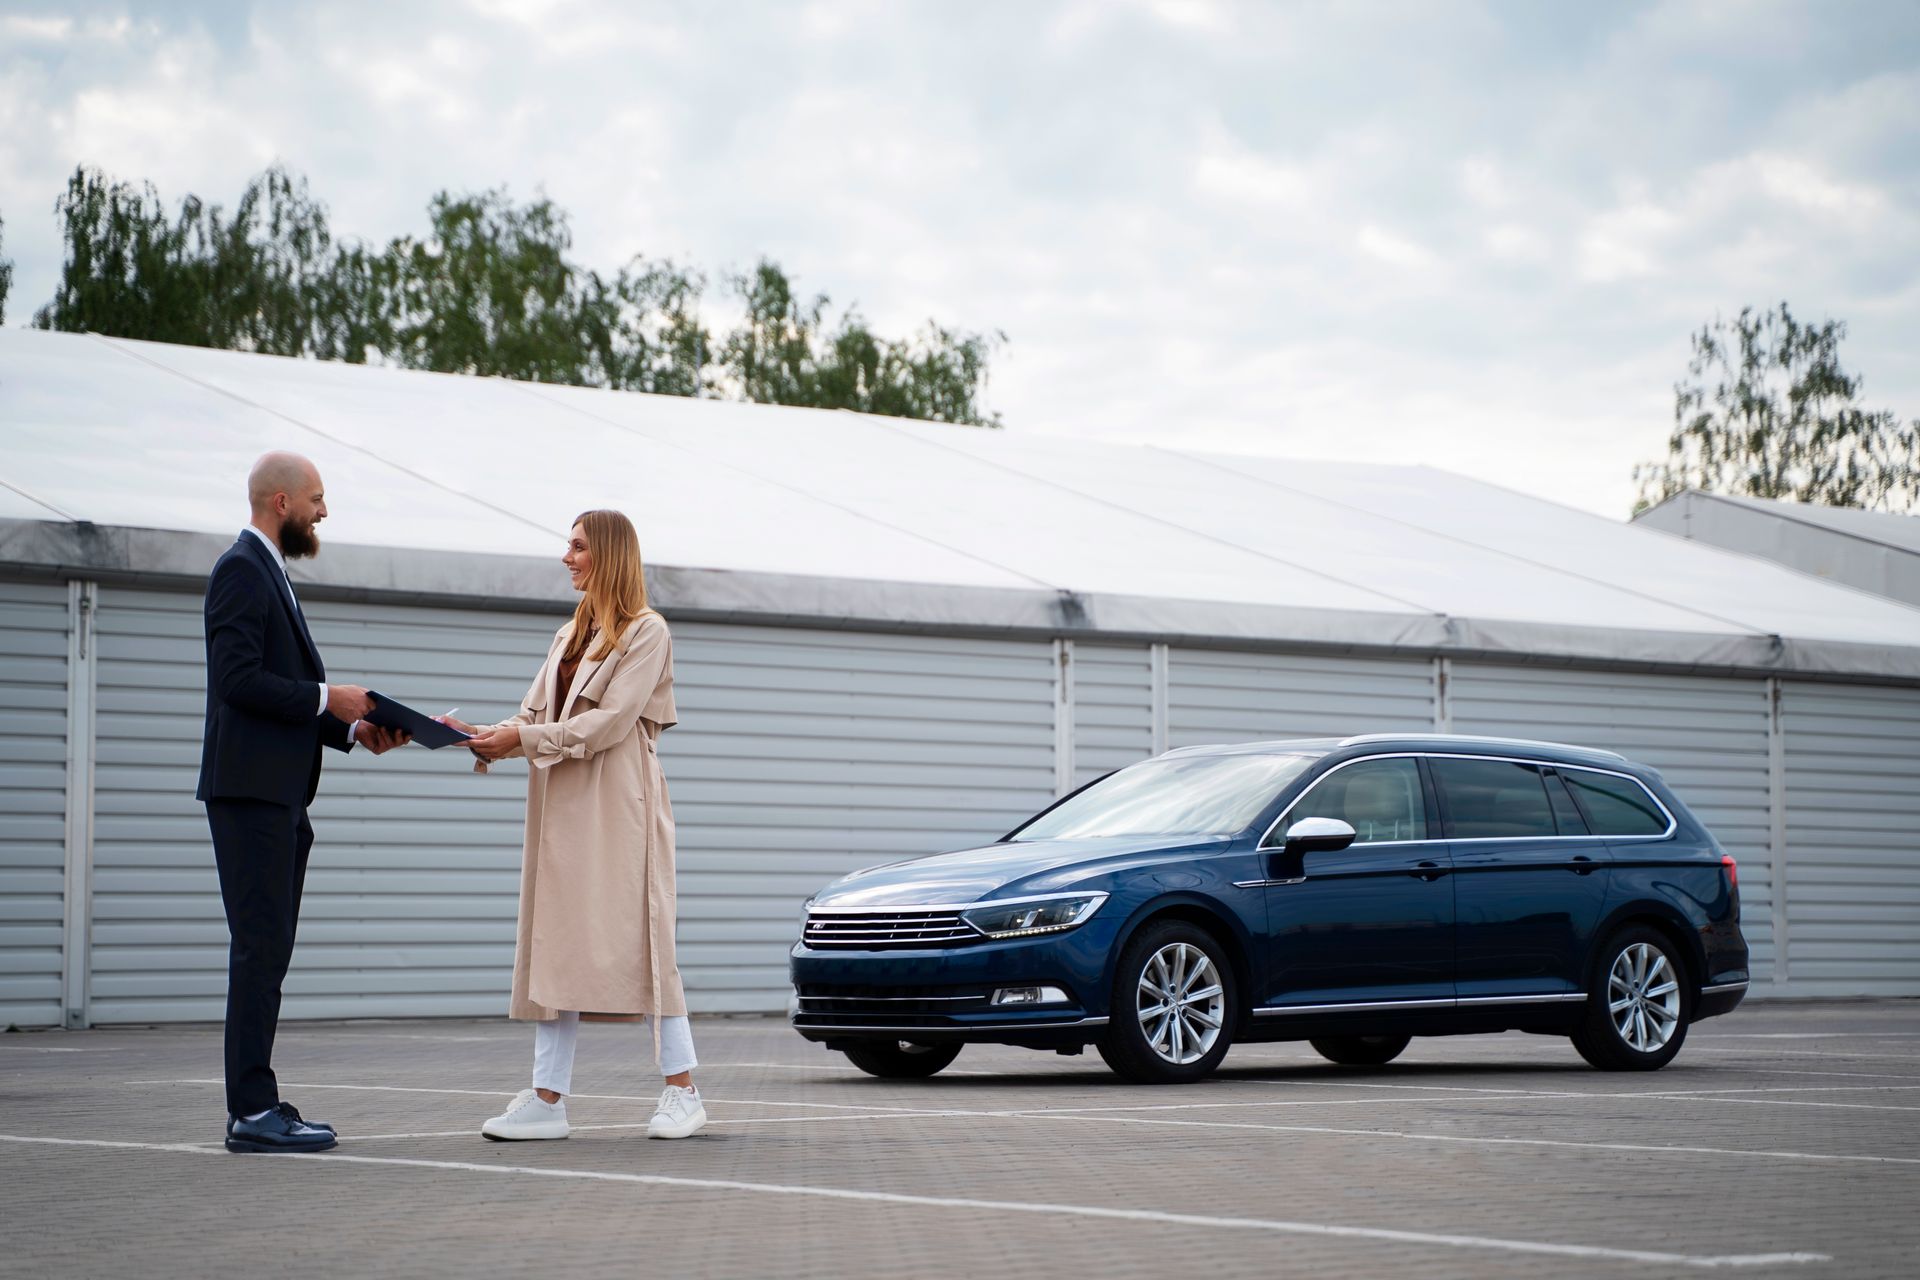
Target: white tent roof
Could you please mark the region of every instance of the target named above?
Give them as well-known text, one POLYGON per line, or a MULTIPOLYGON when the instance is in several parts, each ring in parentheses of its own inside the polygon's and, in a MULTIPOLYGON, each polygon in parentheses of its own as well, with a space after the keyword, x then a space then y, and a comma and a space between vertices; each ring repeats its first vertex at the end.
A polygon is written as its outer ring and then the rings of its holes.
MULTIPOLYGON (((615 505, 634 517, 650 564, 678 584, 729 579, 732 608, 785 615, 825 609, 911 622, 934 614, 887 604, 940 590, 1074 599, 1069 616, 1096 630, 1920 677, 1920 612, 1757 561, 1428 468, 1227 456, 1169 447, 1128 447, 877 417, 429 374, 24 330, 0 330, 0 520, 174 531, 228 537, 244 521, 243 474, 262 450, 289 447, 315 459, 329 491, 328 553, 300 570, 320 583, 372 562, 353 547, 551 559, 579 509, 615 505), (863 584, 855 598, 820 591, 823 582, 863 584)), ((24 525, 0 540, 0 560, 46 559, 24 525)))
POLYGON ((1636 524, 1734 552, 1761 557, 1809 575, 1920 608, 1920 516, 1714 494, 1690 489, 1635 517, 1636 524))

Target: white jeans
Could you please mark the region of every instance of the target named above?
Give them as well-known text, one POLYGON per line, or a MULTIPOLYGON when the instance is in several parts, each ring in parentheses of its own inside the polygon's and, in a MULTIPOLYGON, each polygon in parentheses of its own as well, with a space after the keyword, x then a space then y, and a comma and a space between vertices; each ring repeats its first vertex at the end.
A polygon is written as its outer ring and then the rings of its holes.
MULTIPOLYGON (((571 1076, 579 1028, 579 1013, 574 1011, 560 1011, 556 1019, 535 1023, 535 1060, 532 1084, 535 1089, 545 1089, 564 1095, 571 1094, 571 1076)), ((660 1045, 659 1066, 663 1077, 679 1074, 697 1067, 688 1017, 668 1016, 659 1019, 660 1045)), ((649 1031, 647 1015, 642 1015, 640 1029, 643 1034, 649 1031)))

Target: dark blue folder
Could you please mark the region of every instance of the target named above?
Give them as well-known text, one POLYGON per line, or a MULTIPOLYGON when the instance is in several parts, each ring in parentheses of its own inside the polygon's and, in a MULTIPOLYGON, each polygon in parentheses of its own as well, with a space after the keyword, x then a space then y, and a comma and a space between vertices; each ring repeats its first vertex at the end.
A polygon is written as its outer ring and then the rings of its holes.
POLYGON ((466 742, 471 735, 436 721, 406 705, 372 690, 368 690, 374 706, 365 719, 384 728, 401 730, 411 735, 414 742, 431 750, 466 742))

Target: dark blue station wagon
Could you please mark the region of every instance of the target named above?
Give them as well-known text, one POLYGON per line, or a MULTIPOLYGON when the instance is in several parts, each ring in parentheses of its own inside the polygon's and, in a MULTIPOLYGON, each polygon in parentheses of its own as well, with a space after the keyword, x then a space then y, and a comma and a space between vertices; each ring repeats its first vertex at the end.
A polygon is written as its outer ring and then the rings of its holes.
POLYGON ((1140 1082, 1192 1082, 1215 1070, 1232 1043, 1305 1039, 1336 1064, 1380 1066, 1403 1052, 1411 1037, 1515 1030, 1568 1036, 1586 1061, 1605 1070, 1656 1070, 1676 1056, 1691 1021, 1732 1011, 1748 990, 1748 951, 1739 927, 1736 863, 1652 769, 1610 752, 1546 743, 1446 735, 1375 735, 1178 749, 1110 774, 1070 794, 992 845, 861 870, 831 884, 809 902, 802 940, 791 951, 795 1029, 879 1077, 927 1077, 946 1067, 969 1041, 1078 1053, 1091 1043, 1118 1074, 1140 1082))

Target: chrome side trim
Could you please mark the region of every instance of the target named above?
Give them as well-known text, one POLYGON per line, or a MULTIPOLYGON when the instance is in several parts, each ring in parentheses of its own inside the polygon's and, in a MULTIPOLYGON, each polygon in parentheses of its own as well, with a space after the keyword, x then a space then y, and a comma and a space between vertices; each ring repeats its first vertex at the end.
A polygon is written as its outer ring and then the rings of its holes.
POLYGON ((954 996, 876 997, 866 996, 796 996, 797 1000, 802 1004, 810 1002, 869 1003, 909 1003, 958 1002, 983 1002, 991 998, 989 994, 954 996))
POLYGON ((1555 993, 1530 995, 1347 1002, 1264 1007, 1253 1010, 1254 1017, 1403 1009, 1435 1009, 1471 1006, 1573 1002, 1583 1002, 1589 998, 1586 993, 1555 993))
POLYGON ((952 1034, 980 1030, 999 1030, 1012 1031, 1105 1027, 1110 1020, 1105 1016, 1048 1022, 984 1022, 935 1026, 891 1026, 873 1023, 853 1025, 793 1024, 798 1031, 835 1031, 883 1033, 903 1039, 913 1039, 926 1035, 952 1034))
POLYGON ((1667 818, 1667 827, 1662 833, 1633 836, 1607 836, 1594 834, 1515 837, 1469 837, 1450 840, 1434 836, 1423 840, 1366 842, 1356 841, 1354 846, 1369 848, 1390 845, 1446 844, 1564 841, 1654 842, 1669 839, 1677 829, 1677 819, 1658 797, 1639 779, 1630 774, 1597 766, 1523 757, 1437 751, 1401 751, 1365 756, 1342 762, 1321 775, 1274 820, 1263 834, 1255 851, 1284 847, 1269 845, 1270 836, 1327 778, 1350 765, 1386 759, 1462 759, 1513 763, 1560 770, 1578 770, 1622 778, 1639 787, 1667 818))
POLYGON ((1453 998, 1432 998, 1426 999, 1351 1002, 1347 1003, 1327 1003, 1287 1006, 1268 1006, 1253 1010, 1255 1017, 1354 1011, 1452 1007, 1458 1002, 1453 998))
POLYGON ((1265 887, 1292 885, 1303 883, 1306 877, 1292 877, 1294 878, 1270 879, 1234 882, 1235 887, 1246 889, 1265 887))
POLYGON ((1746 980, 1705 986, 1700 989, 1700 994, 1715 994, 1728 991, 1746 989, 1751 984, 1746 980))

